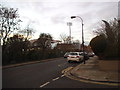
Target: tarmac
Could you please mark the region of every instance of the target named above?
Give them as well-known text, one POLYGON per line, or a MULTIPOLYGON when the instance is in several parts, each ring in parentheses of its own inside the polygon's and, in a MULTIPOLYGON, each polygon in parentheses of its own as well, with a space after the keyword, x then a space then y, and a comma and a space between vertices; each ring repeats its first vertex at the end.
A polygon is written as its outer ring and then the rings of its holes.
POLYGON ((120 86, 120 79, 119 75, 120 77, 120 72, 116 71, 112 71, 108 70, 109 71, 104 70, 106 71, 100 69, 98 62, 98 57, 96 56, 92 57, 90 57, 90 59, 85 61, 85 65, 84 63, 82 63, 75 67, 71 68, 70 69, 66 71, 65 75, 70 78, 80 81, 82 80, 82 81, 95 83, 102 84, 112 85, 116 86, 120 86))
POLYGON ((15 67, 26 65, 38 63, 49 61, 52 61, 59 58, 52 58, 50 59, 40 60, 36 61, 32 61, 26 62, 15 64, 7 65, 0 67, 0 69, 5 69, 15 67))
MULTIPOLYGON (((90 57, 90 59, 85 61, 85 65, 83 62, 78 65, 75 67, 70 67, 63 70, 62 73, 64 73, 65 76, 72 79, 85 82, 90 83, 102 84, 107 85, 120 86, 120 71, 105 71, 100 69, 98 62, 99 61, 97 56, 93 56, 95 57, 90 57)), ((27 63, 16 64, 4 66, 2 67, 3 69, 19 66, 30 64, 38 63, 52 60, 54 59, 46 59, 48 60, 39 61, 25 62, 27 63)))

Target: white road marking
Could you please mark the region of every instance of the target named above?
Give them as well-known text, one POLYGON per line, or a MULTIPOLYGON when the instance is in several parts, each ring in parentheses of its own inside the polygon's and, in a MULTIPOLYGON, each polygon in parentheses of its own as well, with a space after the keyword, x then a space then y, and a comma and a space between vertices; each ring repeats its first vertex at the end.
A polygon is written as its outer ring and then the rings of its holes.
POLYGON ((64 74, 60 76, 62 77, 66 76, 64 75, 64 74))
POLYGON ((54 81, 58 79, 60 78, 58 77, 54 79, 51 80, 54 81))
MULTIPOLYGON (((61 77, 62 77, 66 76, 64 74, 59 77, 52 79, 52 81, 56 81, 57 80, 61 77)), ((49 84, 51 82, 47 82, 43 84, 39 87, 41 88, 49 84)))
POLYGON ((39 87, 41 87, 41 88, 45 86, 51 82, 47 82, 39 87))
POLYGON ((58 65, 59 68, 61 65, 58 65))
MULTIPOLYGON (((64 74, 59 77, 52 79, 52 81, 56 81, 57 80, 61 77, 62 77, 66 76, 64 74)), ((51 82, 47 82, 45 83, 39 87, 41 87, 41 88, 49 84, 51 82)), ((65 72, 74 67, 68 67, 68 68, 62 71, 63 72, 65 72)), ((66 63, 62 64, 57 66, 60 66, 66 64, 66 63)))

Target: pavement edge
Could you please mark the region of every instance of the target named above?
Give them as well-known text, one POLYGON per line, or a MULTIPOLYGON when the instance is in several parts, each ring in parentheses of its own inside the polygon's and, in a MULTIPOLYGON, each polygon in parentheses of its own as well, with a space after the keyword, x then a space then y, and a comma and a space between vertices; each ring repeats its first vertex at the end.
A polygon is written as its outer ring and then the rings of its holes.
POLYGON ((72 71, 72 70, 76 71, 78 69, 79 65, 75 66, 77 67, 69 67, 63 70, 62 69, 62 74, 63 72, 65 76, 71 79, 79 81, 86 83, 99 84, 103 85, 116 86, 120 87, 120 83, 115 82, 103 81, 94 80, 87 78, 79 77, 70 71, 72 71))

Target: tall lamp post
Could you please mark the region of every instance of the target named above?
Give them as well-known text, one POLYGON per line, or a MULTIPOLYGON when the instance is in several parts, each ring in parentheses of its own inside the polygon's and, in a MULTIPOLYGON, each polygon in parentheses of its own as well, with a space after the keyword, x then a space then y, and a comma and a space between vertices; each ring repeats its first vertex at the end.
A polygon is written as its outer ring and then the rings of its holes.
POLYGON ((84 45, 84 38, 83 27, 84 23, 83 25, 83 19, 79 16, 71 16, 71 19, 76 18, 77 18, 81 19, 82 29, 82 48, 84 59, 84 65, 85 63, 85 58, 84 45))
POLYGON ((67 22, 67 24, 69 27, 69 34, 70 42, 69 42, 71 45, 71 29, 72 23, 71 22, 67 22))

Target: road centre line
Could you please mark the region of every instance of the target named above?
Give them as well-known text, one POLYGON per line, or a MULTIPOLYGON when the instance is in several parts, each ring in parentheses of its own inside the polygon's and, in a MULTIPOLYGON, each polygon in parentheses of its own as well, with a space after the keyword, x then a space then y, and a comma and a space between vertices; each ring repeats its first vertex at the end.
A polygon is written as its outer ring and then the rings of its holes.
MULTIPOLYGON (((51 82, 47 82, 45 83, 40 86, 41 88, 49 84, 51 82)), ((58 78, 52 79, 52 81, 56 81, 56 80, 60 79, 60 77, 56 77, 58 78)), ((64 75, 64 74, 60 76, 62 77, 66 76, 64 75)))
POLYGON ((41 87, 41 88, 45 86, 51 82, 47 82, 39 87, 41 87))
POLYGON ((51 80, 54 81, 58 79, 60 78, 58 77, 54 79, 51 80))
POLYGON ((64 74, 60 76, 62 77, 66 76, 64 75, 64 74))

